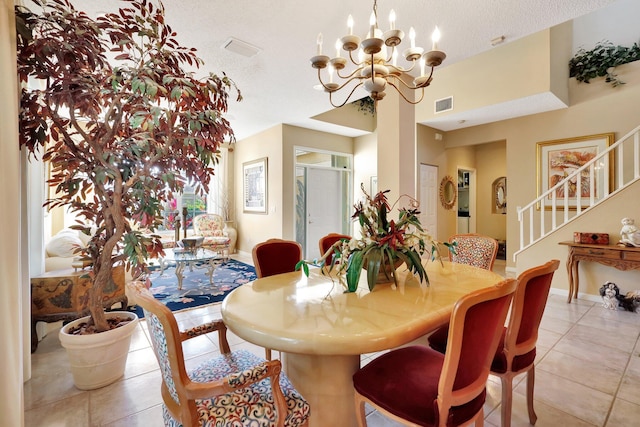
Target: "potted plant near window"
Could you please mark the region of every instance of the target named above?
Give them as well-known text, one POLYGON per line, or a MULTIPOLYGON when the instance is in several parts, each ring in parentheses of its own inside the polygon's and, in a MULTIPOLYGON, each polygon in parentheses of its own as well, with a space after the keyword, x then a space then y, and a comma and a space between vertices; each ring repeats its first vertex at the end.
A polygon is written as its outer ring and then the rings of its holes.
MULTIPOLYGON (((230 124, 222 115, 227 109, 229 93, 236 85, 226 77, 209 74, 199 79, 191 70, 203 64, 194 49, 183 47, 175 39, 176 34, 166 22, 163 4, 140 0, 129 0, 115 13, 109 13, 94 19, 75 9, 68 0, 47 1, 33 0, 43 11, 35 13, 23 7, 16 6, 18 73, 22 84, 19 124, 19 144, 33 156, 39 156, 52 167, 48 183, 56 189, 56 195, 44 203, 50 207, 65 207, 82 218, 74 228, 92 236, 83 255, 92 262, 87 306, 91 316, 84 321, 94 333, 89 339, 94 341, 113 332, 103 307, 103 294, 115 266, 124 265, 136 276, 145 270, 145 261, 162 253, 160 237, 152 233, 162 222, 162 204, 189 182, 200 192, 207 191, 220 144, 234 139, 230 124), (29 79, 38 79, 38 89, 27 88, 29 79)), ((107 366, 112 373, 95 384, 75 384, 83 388, 99 387, 121 376, 125 365, 107 366)), ((123 311, 118 320, 128 320, 123 311)), ((74 342, 82 336, 71 336, 74 342)))

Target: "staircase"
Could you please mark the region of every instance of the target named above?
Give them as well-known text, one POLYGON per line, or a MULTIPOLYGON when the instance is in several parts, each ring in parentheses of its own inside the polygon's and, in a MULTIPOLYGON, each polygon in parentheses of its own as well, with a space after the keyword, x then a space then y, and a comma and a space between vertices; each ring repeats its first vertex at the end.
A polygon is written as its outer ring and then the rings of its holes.
POLYGON ((568 175, 533 201, 524 207, 517 209, 519 225, 519 249, 514 254, 515 261, 518 254, 579 217, 633 183, 640 180, 640 125, 585 164, 568 175))

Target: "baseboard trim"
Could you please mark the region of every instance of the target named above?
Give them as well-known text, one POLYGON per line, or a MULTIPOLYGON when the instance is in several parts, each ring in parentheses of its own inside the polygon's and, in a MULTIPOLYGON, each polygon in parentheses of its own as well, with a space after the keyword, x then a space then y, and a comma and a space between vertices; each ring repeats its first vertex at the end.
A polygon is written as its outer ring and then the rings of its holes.
MULTIPOLYGON (((578 299, 580 299, 592 302, 601 302, 602 298, 598 295, 589 294, 580 292, 578 294, 578 299)), ((568 289, 550 288, 550 294, 563 296, 564 297, 568 296, 568 289)))

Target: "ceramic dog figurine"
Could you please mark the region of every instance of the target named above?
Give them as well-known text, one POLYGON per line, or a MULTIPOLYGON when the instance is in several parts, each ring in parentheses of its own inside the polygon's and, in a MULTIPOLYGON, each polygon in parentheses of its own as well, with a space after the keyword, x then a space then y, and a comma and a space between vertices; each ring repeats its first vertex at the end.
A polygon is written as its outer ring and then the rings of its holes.
POLYGON ((620 292, 618 287, 615 283, 607 281, 600 289, 599 292, 603 300, 603 306, 605 309, 616 310, 619 304, 619 300, 620 292))
POLYGON ((624 295, 618 295, 617 298, 621 306, 627 311, 636 312, 640 312, 640 290, 635 290, 637 291, 632 291, 628 292, 624 295))

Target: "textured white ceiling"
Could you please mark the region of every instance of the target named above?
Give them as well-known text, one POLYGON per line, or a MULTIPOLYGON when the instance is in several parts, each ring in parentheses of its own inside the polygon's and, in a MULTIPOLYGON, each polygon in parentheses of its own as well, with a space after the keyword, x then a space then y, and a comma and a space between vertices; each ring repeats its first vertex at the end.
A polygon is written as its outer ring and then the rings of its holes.
MULTIPOLYGON (((353 14, 356 34, 366 33, 372 2, 363 0, 327 0, 323 1, 283 0, 164 0, 168 22, 178 34, 177 39, 185 46, 196 47, 205 64, 205 71, 224 72, 236 82, 244 97, 241 103, 231 102, 228 117, 239 140, 281 123, 292 124, 354 136, 361 133, 344 127, 329 127, 308 118, 331 109, 326 94, 313 89, 317 82, 317 73, 310 65, 309 58, 315 54, 317 34, 323 32, 325 52, 333 56, 335 39, 345 34, 347 15, 353 14), (248 58, 221 49, 228 37, 234 37, 262 49, 258 54, 248 58)), ((406 30, 414 25, 417 35, 416 43, 426 48, 430 46, 430 35, 437 24, 443 35, 438 47, 447 53, 445 66, 490 49, 490 40, 503 35, 506 43, 585 14, 614 2, 610 0, 381 0, 377 3, 380 27, 386 27, 389 10, 394 9, 397 15, 397 27, 406 30)), ((123 3, 116 0, 72 0, 73 5, 92 14, 114 10, 123 3)), ((513 113, 513 107, 503 111, 476 112, 486 121, 496 120, 496 114, 513 113)), ((448 123, 447 129, 456 127, 455 123, 448 123)))

